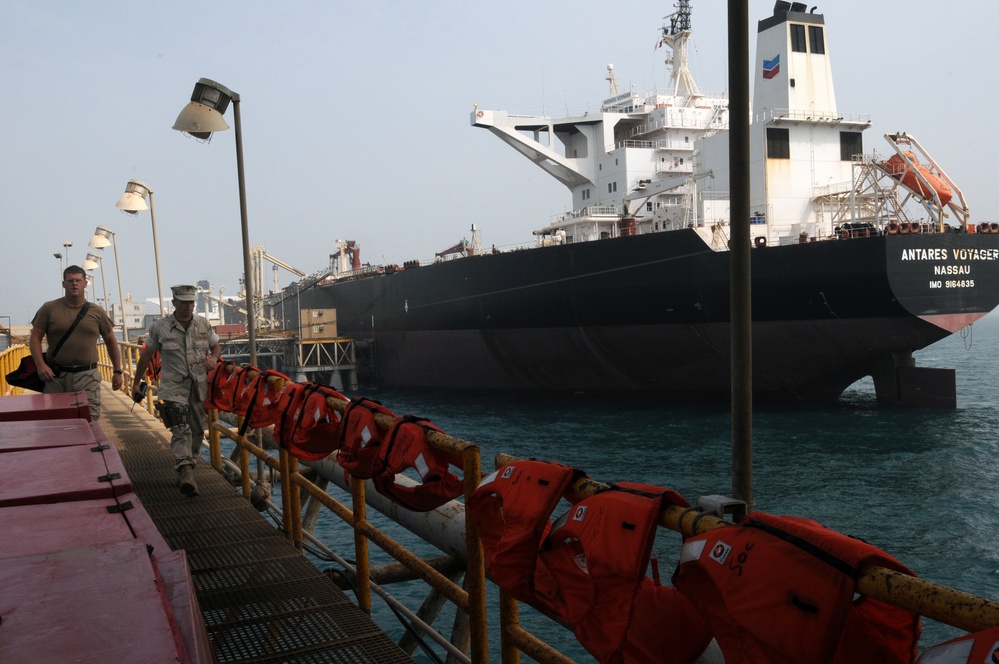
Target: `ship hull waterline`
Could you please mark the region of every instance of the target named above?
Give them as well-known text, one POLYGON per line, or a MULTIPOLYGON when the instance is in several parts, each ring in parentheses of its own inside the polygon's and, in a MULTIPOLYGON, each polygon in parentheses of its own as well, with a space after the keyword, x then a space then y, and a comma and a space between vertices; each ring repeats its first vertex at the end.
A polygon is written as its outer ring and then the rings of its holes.
MULTIPOLYGON (((730 386, 728 253, 711 251, 694 231, 687 230, 477 256, 315 287, 300 294, 300 308, 335 308, 339 337, 374 340, 376 385, 383 388, 671 393, 681 396, 728 395, 730 386)), ((999 236, 945 233, 878 236, 753 249, 753 393, 760 398, 799 401, 834 400, 851 384, 868 375, 885 384, 895 380, 894 369, 911 365, 911 355, 982 317, 999 304, 999 236)), ((877 388, 891 402, 897 390, 877 388)))

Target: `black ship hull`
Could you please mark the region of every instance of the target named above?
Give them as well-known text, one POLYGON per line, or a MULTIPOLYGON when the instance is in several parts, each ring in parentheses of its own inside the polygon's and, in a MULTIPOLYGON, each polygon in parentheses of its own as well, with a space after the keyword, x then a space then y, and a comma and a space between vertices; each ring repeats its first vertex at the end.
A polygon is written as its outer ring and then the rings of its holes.
MULTIPOLYGON (((379 387, 478 390, 525 390, 669 393, 682 396, 728 395, 730 387, 729 297, 729 254, 711 251, 693 230, 685 230, 478 256, 321 285, 300 294, 300 308, 335 309, 339 337, 374 340, 376 381, 379 387)), ((911 364, 911 353, 944 338, 988 313, 999 303, 999 235, 947 234, 889 235, 753 249, 752 256, 753 290, 753 391, 758 397, 800 401, 836 399, 849 384, 873 375, 881 399, 898 400, 898 371, 911 364)))

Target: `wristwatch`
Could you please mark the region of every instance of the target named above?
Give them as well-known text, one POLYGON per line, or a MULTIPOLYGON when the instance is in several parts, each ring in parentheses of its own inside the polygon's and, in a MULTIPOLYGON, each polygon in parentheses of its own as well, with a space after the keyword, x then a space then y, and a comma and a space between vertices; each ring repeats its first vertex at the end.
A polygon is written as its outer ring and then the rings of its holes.
POLYGON ((117 375, 121 375, 123 374, 123 370, 119 369, 115 369, 114 371, 113 369, 113 373, 117 375))

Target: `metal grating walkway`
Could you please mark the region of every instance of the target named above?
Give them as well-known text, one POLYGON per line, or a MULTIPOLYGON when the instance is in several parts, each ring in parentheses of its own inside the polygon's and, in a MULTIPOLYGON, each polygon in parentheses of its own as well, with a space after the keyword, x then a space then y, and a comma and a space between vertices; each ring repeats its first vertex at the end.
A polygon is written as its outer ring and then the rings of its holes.
POLYGON ((200 495, 189 499, 179 493, 166 428, 138 406, 130 413, 132 403, 124 393, 114 393, 104 387, 101 426, 107 438, 114 441, 140 500, 171 549, 185 549, 203 619, 218 662, 388 663, 412 661, 350 598, 306 559, 221 476, 206 463, 198 463, 195 473, 200 495))

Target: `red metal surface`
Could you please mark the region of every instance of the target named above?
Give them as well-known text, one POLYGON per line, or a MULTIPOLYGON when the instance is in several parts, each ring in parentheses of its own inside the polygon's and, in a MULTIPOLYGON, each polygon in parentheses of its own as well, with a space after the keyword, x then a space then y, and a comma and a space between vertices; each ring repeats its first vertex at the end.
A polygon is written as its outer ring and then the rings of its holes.
POLYGON ((85 393, 81 391, 74 393, 35 394, 25 394, 13 396, 6 396, 0 400, 0 421, 9 421, 78 418, 91 420, 89 408, 85 393))
POLYGON ((0 453, 33 449, 82 445, 96 446, 98 437, 91 428, 91 423, 84 419, 78 419, 0 421, 0 453))
POLYGON ((118 505, 114 498, 104 499, 72 501, 50 504, 38 504, 22 505, 0 508, 0 521, 3 525, 4 536, 0 554, 0 560, 13 557, 52 552, 78 547, 88 547, 135 539, 124 514, 108 512, 108 508, 118 505))
POLYGON ((112 445, 103 451, 93 452, 89 446, 64 447, 5 452, 0 457, 4 472, 4 481, 0 483, 0 507, 94 499, 109 499, 132 491, 131 483, 115 447, 112 445), (98 478, 117 473, 119 477, 104 481, 98 478))
POLYGON ((165 588, 177 623, 192 662, 210 664, 215 661, 210 641, 196 596, 193 581, 189 571, 186 554, 182 549, 161 555, 155 553, 153 557, 164 580, 165 588))
POLYGON ((176 622, 171 619, 158 576, 142 541, 130 541, 8 558, 0 566, 0 613, 3 617, 3 635, 0 639, 0 661, 7 663, 24 662, 132 663, 137 662, 189 662, 176 622))

